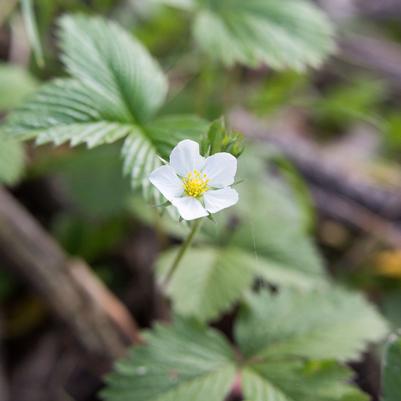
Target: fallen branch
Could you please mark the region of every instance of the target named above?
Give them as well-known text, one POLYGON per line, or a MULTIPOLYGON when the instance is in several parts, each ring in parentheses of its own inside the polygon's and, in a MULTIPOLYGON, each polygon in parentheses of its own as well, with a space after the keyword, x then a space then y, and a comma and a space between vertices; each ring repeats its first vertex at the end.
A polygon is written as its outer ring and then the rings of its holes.
POLYGON ((135 323, 126 309, 120 302, 92 273, 83 261, 70 259, 57 244, 25 209, 4 189, 0 188, 0 254, 5 263, 16 271, 39 293, 46 299, 47 303, 55 314, 59 318, 72 330, 76 337, 86 350, 92 354, 103 358, 109 362, 122 355, 128 344, 140 341, 140 335, 135 323))
POLYGON ((345 199, 332 193, 320 189, 316 187, 312 187, 311 192, 316 205, 320 213, 326 217, 351 226, 360 230, 371 237, 373 237, 380 241, 384 241, 393 248, 401 248, 401 230, 394 224, 376 215, 365 208, 348 199, 345 199))
POLYGON ((233 126, 243 132, 249 137, 254 139, 272 144, 278 148, 288 159, 292 161, 307 181, 311 188, 315 203, 319 211, 370 234, 382 236, 382 240, 392 247, 401 247, 401 228, 396 224, 401 218, 401 189, 397 187, 393 190, 372 184, 369 180, 356 179, 344 166, 329 159, 319 146, 293 132, 279 132, 267 127, 267 124, 243 110, 239 109, 232 112, 230 119, 233 126))
POLYGON ((378 37, 370 37, 358 35, 352 35, 340 43, 341 51, 338 56, 341 60, 358 67, 361 67, 380 75, 391 83, 395 89, 401 90, 401 45, 378 37))

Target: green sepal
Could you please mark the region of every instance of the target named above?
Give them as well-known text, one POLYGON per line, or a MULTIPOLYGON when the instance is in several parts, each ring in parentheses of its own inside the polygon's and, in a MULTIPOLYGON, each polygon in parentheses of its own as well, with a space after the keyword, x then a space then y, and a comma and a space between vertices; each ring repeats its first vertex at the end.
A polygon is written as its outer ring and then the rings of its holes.
POLYGON ((207 217, 208 219, 214 223, 216 223, 216 220, 214 219, 213 215, 209 213, 207 217))
POLYGON ((161 204, 155 205, 153 206, 156 208, 165 208, 172 205, 170 201, 166 201, 161 204))

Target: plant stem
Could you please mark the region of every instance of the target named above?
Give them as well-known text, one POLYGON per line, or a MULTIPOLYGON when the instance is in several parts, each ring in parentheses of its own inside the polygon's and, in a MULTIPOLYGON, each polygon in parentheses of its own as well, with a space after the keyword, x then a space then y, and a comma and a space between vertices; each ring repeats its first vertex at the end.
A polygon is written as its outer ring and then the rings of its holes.
POLYGON ((166 288, 168 284, 178 267, 185 253, 191 244, 193 240, 201 225, 202 219, 197 219, 194 223, 191 231, 186 239, 182 244, 179 251, 176 256, 164 280, 162 284, 162 289, 166 288))

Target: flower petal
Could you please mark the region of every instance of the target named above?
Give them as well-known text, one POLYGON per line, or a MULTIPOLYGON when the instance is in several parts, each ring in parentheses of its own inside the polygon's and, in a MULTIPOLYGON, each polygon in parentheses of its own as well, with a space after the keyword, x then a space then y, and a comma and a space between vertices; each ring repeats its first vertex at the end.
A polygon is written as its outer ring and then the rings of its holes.
POLYGON ((229 187, 217 190, 212 190, 205 193, 204 196, 205 208, 211 213, 216 213, 224 209, 234 205, 238 202, 239 198, 238 192, 235 190, 229 187))
POLYGON ((207 178, 210 180, 209 183, 210 187, 220 188, 228 186, 233 184, 235 176, 237 169, 237 159, 232 155, 228 153, 222 152, 221 153, 217 153, 207 158, 202 172, 206 174, 207 178))
POLYGON ((184 220, 193 220, 199 218, 204 217, 208 215, 207 211, 205 210, 200 201, 195 198, 191 197, 183 197, 179 198, 176 198, 171 201, 173 205, 177 208, 179 213, 184 220))
POLYGON ((178 197, 182 195, 184 191, 182 180, 178 178, 175 171, 172 167, 168 166, 161 166, 152 172, 149 178, 150 182, 162 193, 164 197, 170 201, 174 198, 178 197))
POLYGON ((185 177, 189 172, 193 172, 196 168, 196 170, 201 170, 204 165, 205 161, 204 157, 201 156, 199 150, 199 144, 191 140, 183 140, 177 144, 170 154, 170 164, 180 176, 185 177))

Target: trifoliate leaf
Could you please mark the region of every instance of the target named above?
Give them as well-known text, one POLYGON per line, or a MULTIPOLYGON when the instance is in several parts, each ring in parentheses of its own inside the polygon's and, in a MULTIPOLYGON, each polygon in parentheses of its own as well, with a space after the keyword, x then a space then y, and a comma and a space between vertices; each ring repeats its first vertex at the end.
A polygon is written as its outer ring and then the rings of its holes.
POLYGON ((165 99, 167 88, 167 80, 160 68, 141 44, 134 38, 117 25, 100 18, 92 18, 81 16, 67 16, 60 19, 62 58, 73 79, 58 79, 44 86, 26 103, 8 118, 7 125, 5 129, 9 136, 22 140, 36 138, 37 145, 51 142, 57 145, 69 142, 72 147, 83 143, 90 147, 111 143, 125 137, 122 153, 125 173, 131 175, 131 181, 134 188, 141 187, 148 198, 153 196, 158 204, 160 198, 150 186, 148 179, 150 172, 161 164, 160 157, 167 157, 171 150, 181 139, 188 138, 199 140, 207 126, 204 121, 193 116, 170 116, 157 119, 154 115, 165 99))
POLYGON ((320 359, 332 359, 340 361, 344 361, 357 358, 368 342, 380 340, 385 334, 387 329, 386 324, 375 309, 364 300, 360 295, 351 293, 338 289, 319 292, 312 292, 304 293, 286 290, 282 290, 276 296, 264 291, 257 295, 250 295, 241 312, 236 328, 236 337, 244 354, 248 357, 267 358, 275 359, 297 357, 320 359))
MULTIPOLYGON (((182 260, 167 289, 167 293, 172 298, 174 308, 179 314, 193 316, 201 320, 209 320, 217 317, 223 312, 227 311, 240 297, 242 293, 250 287, 254 277, 252 267, 244 260, 242 251, 234 249, 221 249, 209 247, 188 249, 182 260)), ((177 251, 173 250, 164 254, 158 263, 161 280, 170 267, 177 251)))
POLYGON ((401 392, 401 337, 399 337, 394 339, 388 344, 385 356, 383 370, 383 401, 399 401, 401 392))
POLYGON ((214 330, 188 320, 178 319, 170 326, 157 326, 145 335, 146 344, 132 349, 128 357, 117 364, 114 371, 106 380, 107 386, 102 395, 105 401, 129 401, 133 400, 150 401, 223 401, 228 395, 230 389, 235 387, 239 378, 244 399, 251 401, 368 401, 356 388, 349 384, 352 375, 350 370, 333 361, 306 360, 290 358, 278 359, 274 358, 264 361, 259 358, 245 360, 239 352, 235 352, 226 339, 214 330))
POLYGON ((186 400, 203 401, 223 401, 235 377, 235 355, 229 344, 218 332, 187 321, 180 320, 169 326, 158 325, 146 335, 146 345, 134 348, 128 357, 117 365, 115 371, 107 379, 108 387, 103 393, 103 399, 110 401, 182 401, 186 400))
POLYGON ((349 369, 331 361, 288 361, 274 361, 262 363, 258 362, 251 363, 245 367, 242 373, 242 382, 244 394, 247 400, 258 401, 344 401, 350 397, 358 396, 357 400, 369 400, 364 395, 347 383, 353 375, 349 369))
POLYGON ((0 138, 0 184, 12 185, 16 183, 20 177, 23 171, 24 165, 24 152, 23 147, 20 143, 10 140, 0 138))
POLYGON ((322 11, 309 1, 303 0, 288 0, 284 2, 280 0, 195 0, 182 2, 169 0, 163 0, 172 5, 186 9, 191 9, 195 13, 194 34, 196 41, 207 54, 229 66, 239 63, 254 67, 264 63, 276 69, 291 68, 302 71, 307 66, 318 67, 334 49, 332 24, 322 11))

